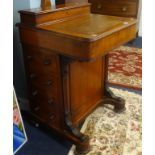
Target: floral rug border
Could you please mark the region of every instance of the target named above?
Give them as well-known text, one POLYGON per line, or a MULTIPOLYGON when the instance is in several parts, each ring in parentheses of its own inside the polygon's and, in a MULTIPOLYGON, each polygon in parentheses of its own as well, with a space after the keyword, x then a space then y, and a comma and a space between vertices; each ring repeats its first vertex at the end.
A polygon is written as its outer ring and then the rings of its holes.
MULTIPOLYGON (((119 86, 131 89, 140 90, 142 90, 142 78, 140 78, 136 76, 127 76, 121 73, 113 72, 108 71, 108 79, 106 83, 111 85, 112 86, 119 86)), ((133 53, 142 54, 141 48, 133 47, 125 46, 121 46, 114 50, 115 51, 120 50, 122 51, 126 51, 130 53, 130 52, 133 53), (132 51, 131 49, 132 47, 132 51)))
MULTIPOLYGON (((111 110, 112 106, 103 106, 96 109, 92 114, 88 116, 81 130, 81 132, 85 133, 85 134, 89 135, 90 139, 91 151, 87 154, 85 155, 141 155, 142 150, 141 146, 142 146, 141 141, 142 137, 142 117, 141 112, 142 104, 141 106, 142 99, 141 95, 131 92, 126 91, 119 89, 114 88, 110 88, 116 95, 126 99, 126 108, 127 108, 126 112, 124 112, 120 114, 115 113, 111 110)), ((68 154, 69 155, 74 155, 75 146, 73 145, 68 154)))

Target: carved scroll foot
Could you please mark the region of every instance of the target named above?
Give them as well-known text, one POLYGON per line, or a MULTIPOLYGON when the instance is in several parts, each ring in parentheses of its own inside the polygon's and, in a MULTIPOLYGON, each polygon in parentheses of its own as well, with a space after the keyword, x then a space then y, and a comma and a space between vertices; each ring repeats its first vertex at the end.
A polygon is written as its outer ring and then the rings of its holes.
POLYGON ((76 139, 75 141, 76 149, 75 151, 76 155, 82 155, 88 153, 90 150, 89 140, 89 136, 85 135, 86 134, 81 133, 78 127, 73 126, 69 113, 66 113, 65 122, 67 126, 68 130, 69 133, 76 139))
POLYGON ((118 113, 120 113, 126 110, 125 105, 125 100, 120 97, 115 96, 112 91, 108 88, 107 89, 106 87, 105 92, 104 104, 109 104, 114 106, 114 111, 118 113))
POLYGON ((76 154, 77 155, 82 155, 86 154, 90 151, 89 138, 88 136, 85 136, 85 140, 80 143, 82 144, 76 145, 75 155, 76 154))

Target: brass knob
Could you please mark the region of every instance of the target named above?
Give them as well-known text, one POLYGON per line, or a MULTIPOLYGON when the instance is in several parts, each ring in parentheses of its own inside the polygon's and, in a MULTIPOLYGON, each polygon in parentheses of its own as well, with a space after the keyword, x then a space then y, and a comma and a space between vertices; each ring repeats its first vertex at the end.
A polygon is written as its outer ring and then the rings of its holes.
POLYGON ((32 95, 35 96, 38 94, 38 91, 36 90, 32 92, 32 95))
POLYGON ((54 114, 51 114, 49 117, 50 120, 53 120, 55 118, 54 114))
POLYGON ((54 102, 54 100, 52 99, 50 99, 47 101, 49 105, 52 105, 54 102))
POLYGON ((127 11, 127 7, 125 6, 123 6, 122 9, 123 12, 126 12, 127 11))
POLYGON ((32 78, 33 80, 36 76, 36 74, 32 73, 30 75, 31 80, 32 78))
POLYGON ((38 106, 34 108, 35 111, 39 111, 40 109, 38 106))
POLYGON ((51 60, 49 59, 45 59, 44 61, 44 65, 47 65, 51 64, 51 60))
POLYGON ((29 54, 27 57, 28 60, 31 60, 32 58, 31 54, 30 56, 29 54))
POLYGON ((39 123, 35 123, 35 127, 39 128, 37 127, 39 127, 39 123))
POLYGON ((97 7, 97 9, 102 9, 103 5, 102 4, 98 4, 97 7))
POLYGON ((49 81, 46 81, 46 85, 48 86, 52 85, 53 82, 51 80, 47 80, 49 81))

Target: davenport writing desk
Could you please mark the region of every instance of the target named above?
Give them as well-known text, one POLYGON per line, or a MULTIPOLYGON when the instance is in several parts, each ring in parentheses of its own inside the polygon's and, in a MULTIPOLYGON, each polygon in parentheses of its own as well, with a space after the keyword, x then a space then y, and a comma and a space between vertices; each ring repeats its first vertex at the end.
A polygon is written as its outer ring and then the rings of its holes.
POLYGON ((114 111, 119 112, 125 110, 125 104, 124 100, 116 96, 106 88, 105 83, 107 75, 107 62, 106 56, 107 52, 126 42, 135 38, 137 29, 136 20, 132 18, 118 17, 114 16, 91 14, 90 11, 90 4, 86 3, 71 3, 69 4, 55 6, 55 8, 45 9, 37 8, 39 9, 24 10, 20 11, 21 23, 18 24, 23 51, 28 87, 29 101, 31 113, 35 118, 49 127, 75 144, 77 152, 86 153, 89 149, 89 137, 80 132, 79 125, 86 117, 89 114, 100 104, 110 104, 114 105, 114 111))

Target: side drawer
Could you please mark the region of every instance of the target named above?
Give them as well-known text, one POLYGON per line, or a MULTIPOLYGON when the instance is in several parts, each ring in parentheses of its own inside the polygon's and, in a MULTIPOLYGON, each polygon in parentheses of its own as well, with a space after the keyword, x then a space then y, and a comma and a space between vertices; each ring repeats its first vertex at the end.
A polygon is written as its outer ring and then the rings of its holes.
POLYGON ((138 8, 139 0, 89 0, 90 3, 92 3, 91 10, 92 13, 102 14, 115 16, 132 17, 136 18, 138 14, 138 8))
POLYGON ((22 47, 23 45, 23 51, 25 63, 26 66, 24 67, 28 68, 28 70, 32 69, 38 71, 38 72, 42 71, 40 72, 45 72, 52 73, 56 75, 58 74, 59 69, 58 65, 59 66, 58 62, 59 60, 58 55, 55 54, 51 51, 40 48, 39 48, 32 46, 28 46, 23 44, 22 47))
POLYGON ((59 82, 58 77, 55 76, 51 74, 44 75, 44 74, 36 72, 32 70, 28 71, 27 72, 27 80, 29 87, 34 88, 32 87, 36 87, 39 90, 45 95, 47 95, 47 96, 52 94, 54 95, 58 95, 60 89, 59 88, 59 82))
POLYGON ((31 112, 42 120, 48 124, 51 124, 56 127, 59 127, 60 123, 59 112, 59 102, 56 96, 53 97, 53 96, 45 98, 43 97, 41 92, 38 91, 37 90, 35 96, 31 94, 35 93, 33 90, 31 90, 29 95, 30 103, 31 112))

